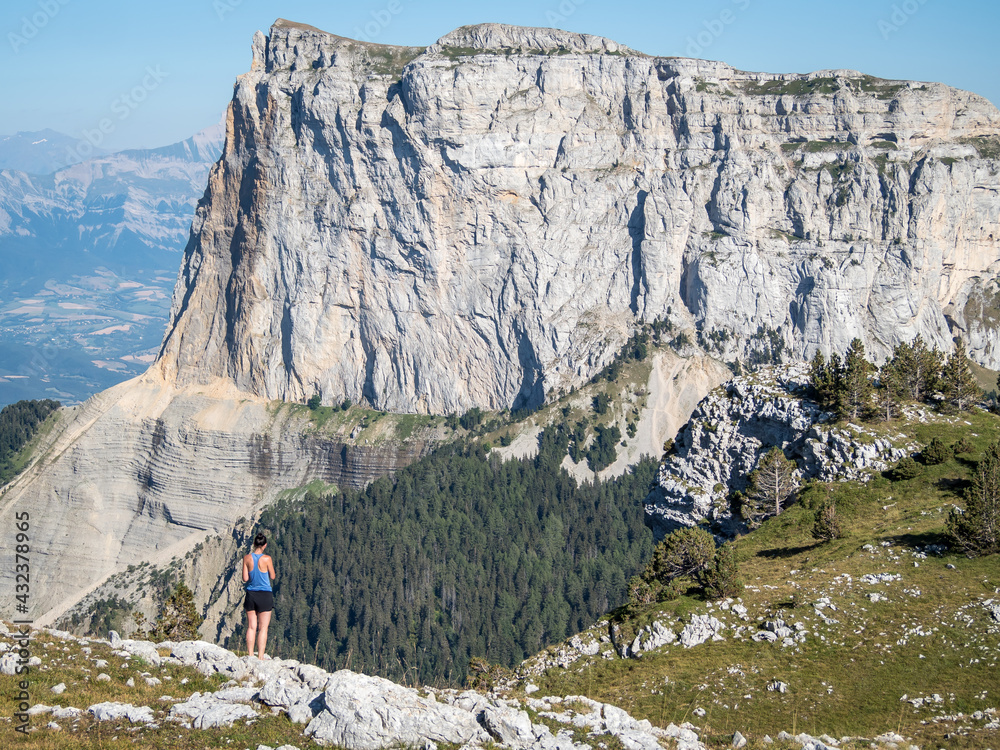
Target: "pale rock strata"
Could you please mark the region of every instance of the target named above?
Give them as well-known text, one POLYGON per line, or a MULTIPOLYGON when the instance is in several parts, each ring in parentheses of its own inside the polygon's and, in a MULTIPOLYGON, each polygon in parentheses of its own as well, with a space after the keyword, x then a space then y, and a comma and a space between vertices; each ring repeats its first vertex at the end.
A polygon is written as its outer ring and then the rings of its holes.
MULTIPOLYGON (((51 621, 110 574, 142 561, 167 563, 213 533, 228 535, 238 518, 252 516, 279 492, 318 479, 329 484, 358 487, 425 454, 435 442, 434 435, 414 434, 410 440, 385 440, 378 423, 366 431, 385 445, 368 445, 337 432, 317 431, 307 418, 287 408, 249 397, 224 384, 181 392, 147 377, 124 383, 95 396, 81 406, 60 411, 58 423, 38 449, 36 462, 5 490, 0 503, 0 519, 13 519, 16 512, 30 512, 32 533, 33 615, 49 612, 51 621)), ((216 582, 203 580, 197 594, 209 596, 216 582)), ((216 561, 215 576, 233 566, 234 560, 216 561)), ((12 602, 13 588, 0 597, 12 602)), ((2 575, 12 577, 13 563, 2 575)))
POLYGON ((211 694, 203 694, 195 693, 187 700, 171 706, 169 718, 191 724, 195 729, 207 729, 232 726, 233 722, 256 718, 258 714, 254 708, 240 703, 235 703, 220 699, 211 694))
POLYGON ((136 706, 127 703, 111 702, 104 702, 90 706, 88 710, 97 721, 110 721, 124 719, 132 723, 151 723, 155 720, 151 708, 144 706, 136 706))

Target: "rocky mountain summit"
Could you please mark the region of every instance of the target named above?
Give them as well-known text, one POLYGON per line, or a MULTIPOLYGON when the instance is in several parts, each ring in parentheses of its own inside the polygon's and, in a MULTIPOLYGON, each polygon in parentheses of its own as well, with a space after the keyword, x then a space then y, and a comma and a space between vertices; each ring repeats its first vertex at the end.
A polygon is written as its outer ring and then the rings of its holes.
POLYGON ((644 55, 597 36, 489 24, 458 29, 423 49, 361 43, 283 20, 255 38, 252 69, 236 83, 226 147, 195 220, 157 370, 170 384, 201 384, 222 376, 260 397, 301 400, 319 392, 327 403, 346 397, 388 410, 430 413, 529 406, 584 382, 609 361, 637 323, 667 319, 724 359, 795 360, 842 349, 857 335, 876 357, 915 335, 949 350, 953 333, 964 332, 981 364, 999 366, 992 299, 1000 236, 1000 113, 983 98, 937 84, 882 80, 844 69, 791 76, 741 72, 721 63, 644 55))
POLYGON ((713 391, 697 406, 689 422, 679 431, 670 454, 661 462, 657 485, 644 502, 647 517, 660 533, 708 521, 727 534, 747 531, 743 521, 729 508, 730 493, 747 489, 747 476, 756 468, 761 456, 773 447, 780 447, 788 458, 796 461, 798 481, 813 479, 825 482, 866 479, 920 448, 904 436, 884 437, 860 425, 835 426, 832 414, 823 411, 808 396, 808 367, 802 365, 765 368, 752 374, 734 378, 713 391))

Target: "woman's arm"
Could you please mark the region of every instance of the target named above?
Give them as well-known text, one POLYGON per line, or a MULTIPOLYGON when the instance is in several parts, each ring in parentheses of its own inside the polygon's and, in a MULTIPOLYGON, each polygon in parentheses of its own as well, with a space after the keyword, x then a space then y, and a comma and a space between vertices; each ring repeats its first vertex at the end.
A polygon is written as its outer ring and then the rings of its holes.
POLYGON ((276 574, 273 563, 273 559, 269 556, 267 558, 267 565, 269 576, 272 581, 276 579, 276 574))
POLYGON ((242 563, 242 579, 244 583, 248 582, 250 577, 247 561, 248 556, 244 556, 242 563))

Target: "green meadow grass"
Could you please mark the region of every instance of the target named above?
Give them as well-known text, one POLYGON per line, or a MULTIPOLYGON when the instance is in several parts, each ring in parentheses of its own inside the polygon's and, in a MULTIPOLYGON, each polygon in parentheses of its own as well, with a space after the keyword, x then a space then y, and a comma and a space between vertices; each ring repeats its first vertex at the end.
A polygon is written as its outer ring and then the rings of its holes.
POLYGON ((871 738, 889 731, 900 733, 922 747, 977 748, 1000 745, 999 735, 968 715, 1000 706, 1000 624, 992 619, 984 601, 1000 602, 1000 556, 972 559, 933 547, 946 544, 945 522, 952 505, 963 505, 962 493, 974 464, 988 443, 1000 437, 998 417, 982 412, 936 419, 930 424, 896 422, 878 429, 926 444, 935 435, 949 444, 964 436, 973 444, 973 451, 935 466, 923 466, 919 477, 898 483, 877 475, 867 484, 851 482, 811 485, 800 502, 736 542, 748 615, 746 623, 704 601, 695 587, 675 601, 621 609, 609 615, 627 641, 640 629, 658 618, 678 632, 693 614, 726 615, 725 639, 687 649, 674 644, 629 660, 586 657, 567 668, 552 668, 534 681, 542 689, 537 695, 582 695, 616 705, 659 726, 689 721, 702 728, 702 739, 714 747, 728 747, 737 729, 749 738, 753 747, 764 747, 762 737, 783 731, 871 738), (799 621, 808 633, 805 642, 792 646, 732 638, 733 626, 749 626, 748 636, 765 621, 781 618, 790 626, 799 621), (820 499, 834 499, 845 535, 821 544, 810 535, 820 499), (902 581, 873 585, 860 581, 862 575, 882 572, 901 575, 902 581), (822 611, 838 623, 824 624, 813 605, 826 596, 838 609, 822 611), (937 694, 943 703, 916 707, 903 700, 937 694), (788 684, 784 693, 766 689, 774 679, 788 684), (870 592, 885 597, 871 602, 870 592))

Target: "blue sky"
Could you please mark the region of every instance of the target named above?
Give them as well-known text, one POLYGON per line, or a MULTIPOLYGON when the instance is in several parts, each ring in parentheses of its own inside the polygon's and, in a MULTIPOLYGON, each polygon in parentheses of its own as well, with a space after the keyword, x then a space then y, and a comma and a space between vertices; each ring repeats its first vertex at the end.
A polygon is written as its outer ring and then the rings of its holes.
POLYGON ((230 98, 235 77, 249 68, 251 35, 258 28, 266 31, 277 16, 299 21, 345 36, 367 35, 374 42, 427 45, 457 26, 486 21, 562 28, 603 35, 650 54, 695 56, 722 60, 742 69, 799 73, 826 68, 853 68, 880 77, 938 81, 976 92, 1000 104, 1000 3, 990 0, 843 0, 834 3, 803 0, 655 0, 512 0, 502 3, 402 0, 356 0, 347 4, 307 0, 175 0, 151 3, 128 0, 4 0, 0 16, 0 63, 4 72, 5 103, 0 114, 0 134, 50 127, 81 139, 89 132, 105 149, 158 146, 177 141, 218 120, 230 98), (113 123, 108 133, 95 131, 101 120, 113 123))

